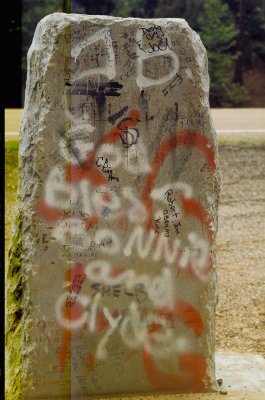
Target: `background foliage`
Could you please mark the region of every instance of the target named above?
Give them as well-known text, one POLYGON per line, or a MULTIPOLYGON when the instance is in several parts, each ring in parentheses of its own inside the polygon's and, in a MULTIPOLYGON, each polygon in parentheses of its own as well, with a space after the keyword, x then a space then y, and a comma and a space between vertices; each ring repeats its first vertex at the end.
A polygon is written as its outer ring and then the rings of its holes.
POLYGON ((17 65, 12 67, 20 70, 22 74, 22 87, 25 88, 26 74, 26 57, 37 23, 46 15, 54 12, 83 13, 94 15, 106 14, 125 17, 129 16, 147 18, 172 17, 185 18, 191 27, 199 33, 208 52, 209 64, 209 72, 211 80, 210 102, 212 106, 238 106, 246 104, 249 97, 244 77, 249 70, 254 70, 258 65, 265 73, 265 0, 97 0, 22 0, 22 19, 20 27, 18 19, 11 18, 8 22, 10 37, 22 35, 22 65, 17 65))

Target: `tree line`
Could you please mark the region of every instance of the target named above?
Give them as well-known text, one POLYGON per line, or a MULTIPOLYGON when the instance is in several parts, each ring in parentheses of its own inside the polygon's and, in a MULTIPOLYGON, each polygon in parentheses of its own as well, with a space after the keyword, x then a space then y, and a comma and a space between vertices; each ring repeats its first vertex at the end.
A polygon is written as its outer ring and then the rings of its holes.
POLYGON ((83 13, 90 15, 109 15, 125 17, 156 18, 184 18, 189 24, 200 36, 207 50, 210 80, 210 100, 211 106, 238 106, 248 98, 247 90, 244 85, 244 70, 251 68, 258 62, 265 63, 265 0, 102 0, 98 1, 92 0, 22 0, 22 20, 21 24, 22 34, 22 83, 25 83, 26 71, 26 55, 32 40, 37 23, 46 15, 54 12, 83 13))

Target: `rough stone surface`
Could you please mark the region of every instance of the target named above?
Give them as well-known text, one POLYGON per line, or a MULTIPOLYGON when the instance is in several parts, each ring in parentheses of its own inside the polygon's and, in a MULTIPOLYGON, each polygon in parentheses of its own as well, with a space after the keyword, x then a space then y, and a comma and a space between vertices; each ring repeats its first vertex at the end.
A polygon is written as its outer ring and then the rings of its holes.
MULTIPOLYGON (((45 17, 38 25, 28 56, 28 74, 25 107, 21 131, 20 155, 22 168, 18 210, 23 211, 22 224, 17 224, 14 237, 22 237, 22 369, 19 358, 9 366, 8 399, 22 398, 31 399, 66 398, 127 393, 203 392, 216 390, 214 357, 214 315, 216 302, 215 243, 219 189, 219 176, 216 158, 216 136, 211 119, 208 100, 209 83, 206 52, 198 35, 182 19, 126 19, 97 16, 55 14, 45 17), (14 368, 18 374, 14 380, 14 368)), ((8 315, 9 335, 20 325, 8 315)), ((9 278, 12 283, 14 265, 10 259, 9 278)))

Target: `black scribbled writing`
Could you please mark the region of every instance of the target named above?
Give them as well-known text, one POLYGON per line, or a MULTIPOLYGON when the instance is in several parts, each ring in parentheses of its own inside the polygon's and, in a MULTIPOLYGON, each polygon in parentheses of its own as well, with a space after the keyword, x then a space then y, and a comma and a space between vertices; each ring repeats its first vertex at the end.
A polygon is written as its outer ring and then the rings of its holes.
POLYGON ((102 172, 108 175, 108 181, 112 181, 114 180, 119 181, 119 178, 114 176, 113 175, 113 170, 109 167, 108 163, 108 159, 106 157, 105 161, 103 157, 98 157, 97 162, 96 160, 96 165, 101 168, 102 172))
POLYGON ((108 285, 100 283, 93 283, 92 282, 91 287, 93 291, 92 296, 93 297, 98 293, 100 293, 102 298, 109 296, 113 296, 114 298, 118 298, 122 296, 133 297, 135 297, 138 302, 140 303, 146 299, 148 298, 148 296, 145 290, 145 288, 143 284, 139 283, 133 286, 133 288, 129 289, 125 286, 121 284, 108 285))
POLYGON ((180 86, 183 82, 183 78, 178 74, 176 74, 176 76, 170 84, 165 87, 162 91, 164 95, 165 96, 172 91, 174 87, 178 84, 180 84, 180 86))

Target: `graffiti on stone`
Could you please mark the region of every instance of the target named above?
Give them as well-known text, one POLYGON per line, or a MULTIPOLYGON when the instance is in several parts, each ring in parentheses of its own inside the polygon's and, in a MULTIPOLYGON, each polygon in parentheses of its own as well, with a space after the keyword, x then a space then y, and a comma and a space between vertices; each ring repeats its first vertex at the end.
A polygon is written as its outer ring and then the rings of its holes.
MULTIPOLYGON (((75 25, 69 57, 61 58, 64 35, 63 27, 57 48, 51 51, 49 68, 59 76, 54 97, 51 82, 47 90, 54 108, 46 114, 46 124, 52 132, 51 136, 39 125, 40 138, 36 154, 43 159, 36 167, 39 175, 33 210, 34 248, 31 258, 46 274, 52 268, 56 278, 38 300, 37 288, 38 280, 34 281, 32 301, 39 302, 35 327, 39 345, 44 344, 54 353, 51 357, 52 373, 58 383, 72 366, 72 390, 78 395, 140 391, 170 391, 177 392, 210 390, 216 386, 212 366, 211 321, 215 300, 209 289, 214 279, 213 259, 218 192, 215 144, 207 100, 201 82, 208 79, 193 45, 197 37, 183 20, 153 24, 148 20, 136 20, 136 24, 113 18, 61 16, 57 14, 45 20, 48 25, 64 20, 75 25), (48 238, 48 249, 44 255, 42 240, 37 240, 44 232, 48 238), (127 375, 123 383, 119 379, 123 363, 127 363, 127 375), (110 378, 102 380, 108 373, 110 378)), ((66 396, 65 388, 55 383, 48 388, 59 396, 66 396)), ((34 383, 42 374, 42 381, 49 383, 48 372, 43 369, 33 374, 34 383)), ((40 391, 36 382, 29 391, 29 398, 38 398, 40 391)), ((43 44, 47 39, 45 31, 38 40, 43 44)), ((26 96, 31 97, 29 82, 26 96)))

